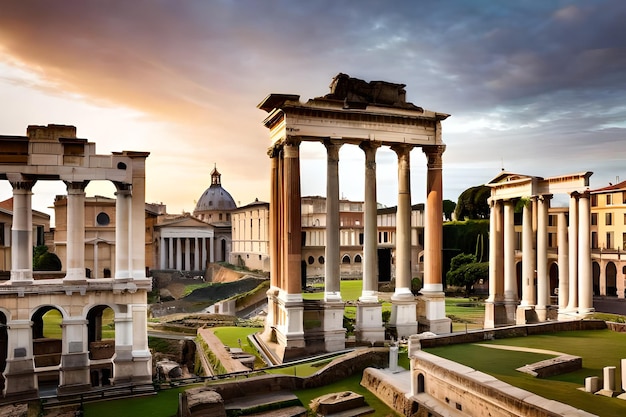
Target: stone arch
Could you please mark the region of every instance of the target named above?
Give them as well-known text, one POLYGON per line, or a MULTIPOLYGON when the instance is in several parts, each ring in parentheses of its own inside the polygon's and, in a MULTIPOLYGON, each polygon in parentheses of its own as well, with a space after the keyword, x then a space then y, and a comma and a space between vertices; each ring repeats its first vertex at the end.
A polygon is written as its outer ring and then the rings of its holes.
POLYGON ((600 273, 601 269, 599 264, 597 262, 593 262, 592 264, 593 290, 593 295, 595 296, 599 296, 600 294, 600 273))
POLYGON ((425 379, 424 374, 420 372, 419 374, 418 372, 417 383, 417 393, 421 393, 425 392, 425 379))
POLYGON ((342 264, 350 264, 351 262, 350 256, 348 254, 344 254, 341 261, 342 264))
POLYGON ((62 307, 54 305, 40 305, 33 310, 31 314, 31 320, 32 324, 31 326, 33 339, 42 338, 44 337, 44 316, 53 310, 59 311, 61 317, 61 321, 69 316, 67 313, 62 307))
POLYGON ((60 329, 63 321, 68 315, 60 307, 52 305, 43 305, 38 307, 31 313, 32 350, 35 370, 39 369, 51 367, 51 371, 47 370, 39 373, 35 371, 37 376, 37 383, 40 391, 52 389, 59 386, 60 378, 60 371, 57 367, 61 364, 63 340, 63 330, 61 329, 61 337, 57 336, 57 325, 60 329), (56 317, 55 312, 59 314, 60 318, 56 317))
POLYGON ((557 262, 552 262, 549 267, 549 283, 550 287, 549 290, 550 296, 558 296, 559 279, 558 281, 559 268, 557 262))
POLYGON ((617 269, 615 263, 611 261, 612 262, 608 262, 605 268, 606 286, 606 296, 617 297, 617 269))
POLYGON ((354 263, 362 263, 362 256, 360 254, 356 254, 354 258, 354 263))

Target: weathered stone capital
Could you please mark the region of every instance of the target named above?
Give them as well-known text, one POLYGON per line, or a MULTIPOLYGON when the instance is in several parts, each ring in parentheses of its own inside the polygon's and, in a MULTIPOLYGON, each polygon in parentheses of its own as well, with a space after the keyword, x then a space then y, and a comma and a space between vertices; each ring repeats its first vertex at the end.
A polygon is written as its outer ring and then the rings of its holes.
POLYGON ((429 169, 441 169, 443 164, 442 161, 442 155, 445 151, 446 147, 445 145, 433 145, 427 146, 422 147, 423 152, 427 155, 427 165, 429 169))
POLYGON ((408 157, 410 153, 414 146, 413 145, 403 144, 395 144, 390 147, 390 149, 397 153, 398 159, 399 159, 403 157, 408 157))
POLYGON ((330 139, 324 139, 323 143, 327 150, 327 157, 329 162, 339 162, 339 151, 343 143, 336 140, 330 139))
POLYGON ((299 158, 299 148, 300 142, 298 141, 295 143, 285 143, 282 150, 283 158, 299 158))
POLYGON ((118 182, 114 182, 116 189, 115 195, 131 195, 132 193, 132 185, 127 183, 118 182))
POLYGON ((35 184, 36 184, 37 180, 28 177, 21 174, 14 175, 10 174, 7 174, 7 178, 9 181, 14 191, 19 190, 27 191, 31 191, 35 184))
POLYGON ((68 194, 83 194, 89 182, 88 180, 84 181, 64 181, 65 184, 68 192, 68 194))

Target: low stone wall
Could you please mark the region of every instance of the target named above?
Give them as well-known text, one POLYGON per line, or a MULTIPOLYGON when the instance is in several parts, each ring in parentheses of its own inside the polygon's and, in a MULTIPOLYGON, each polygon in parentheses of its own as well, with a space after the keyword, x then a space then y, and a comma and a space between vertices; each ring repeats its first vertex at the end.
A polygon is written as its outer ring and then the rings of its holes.
POLYGON ((599 330, 607 328, 607 323, 601 320, 578 320, 576 321, 561 321, 549 322, 538 324, 532 324, 524 326, 517 326, 505 327, 472 331, 465 333, 458 333, 421 339, 421 347, 425 348, 464 343, 477 343, 485 340, 500 339, 518 337, 555 332, 582 330, 599 330))
POLYGON ((455 362, 421 351, 416 351, 411 358, 411 379, 416 382, 410 391, 413 397, 426 395, 430 398, 435 399, 441 408, 476 417, 508 417, 513 415, 520 416, 547 417, 567 416, 590 417, 594 415, 559 402, 547 399, 505 383, 491 376, 455 362))
POLYGON ((387 405, 398 413, 405 416, 414 416, 419 408, 419 404, 408 396, 403 388, 390 383, 388 381, 385 373, 375 368, 369 368, 364 370, 361 385, 367 389, 387 405))
POLYGON ((568 355, 562 355, 555 358, 548 359, 531 364, 529 364, 517 369, 517 371, 523 372, 539 378, 546 378, 548 377, 576 371, 582 369, 582 358, 578 356, 568 355))

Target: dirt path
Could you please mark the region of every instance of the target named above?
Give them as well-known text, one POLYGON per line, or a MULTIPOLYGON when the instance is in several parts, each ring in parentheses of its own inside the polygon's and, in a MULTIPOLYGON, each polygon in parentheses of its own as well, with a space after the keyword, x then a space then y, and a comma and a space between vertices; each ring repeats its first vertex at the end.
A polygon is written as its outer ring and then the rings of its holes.
POLYGON ((475 344, 473 345, 484 347, 496 349, 515 351, 544 354, 559 356, 568 355, 564 353, 555 351, 541 349, 521 347, 516 346, 504 345, 482 344, 475 344))

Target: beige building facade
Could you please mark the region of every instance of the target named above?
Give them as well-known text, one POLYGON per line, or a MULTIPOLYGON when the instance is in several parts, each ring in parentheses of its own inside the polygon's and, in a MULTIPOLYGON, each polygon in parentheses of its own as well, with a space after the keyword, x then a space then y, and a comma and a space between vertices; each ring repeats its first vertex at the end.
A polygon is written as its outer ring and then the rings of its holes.
POLYGON ((41 386, 51 386, 59 392, 82 392, 105 384, 136 383, 152 383, 152 362, 147 339, 147 292, 151 290, 151 280, 145 276, 145 162, 149 153, 126 151, 103 155, 95 154, 95 143, 77 137, 74 125, 28 126, 26 136, 0 136, 0 180, 9 181, 13 190, 13 213, 11 236, 11 261, 10 280, 0 283, 0 340, 7 341, 0 351, 2 397, 8 398, 36 398, 41 386), (32 269, 33 239, 32 188, 37 181, 64 181, 67 186, 67 225, 65 274, 59 278, 36 280, 32 269), (87 278, 85 263, 85 187, 92 180, 110 180, 117 188, 115 248, 115 271, 110 278, 87 278), (60 318, 61 338, 48 338, 44 329, 45 316, 53 309, 60 318), (111 311, 115 329, 115 340, 102 341, 103 311, 111 311))
POLYGON ((593 292, 595 296, 602 296, 624 298, 626 294, 626 181, 625 181, 590 191, 591 199, 591 246, 593 285, 593 292))
POLYGON ((265 272, 269 272, 270 268, 269 251, 269 203, 256 200, 249 204, 238 208, 232 211, 231 215, 232 235, 232 240, 230 256, 230 263, 234 265, 242 266, 252 270, 257 270, 265 272))

